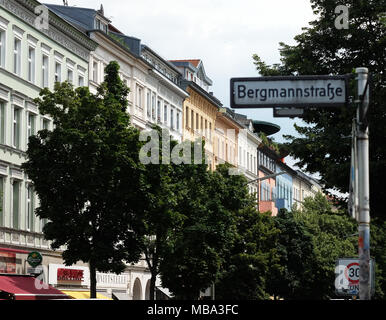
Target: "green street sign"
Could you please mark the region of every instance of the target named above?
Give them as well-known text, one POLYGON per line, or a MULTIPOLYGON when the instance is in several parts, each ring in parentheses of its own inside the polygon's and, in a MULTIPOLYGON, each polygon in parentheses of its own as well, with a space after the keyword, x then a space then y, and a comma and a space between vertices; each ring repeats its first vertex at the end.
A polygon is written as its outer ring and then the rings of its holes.
POLYGON ((38 252, 34 252, 36 251, 32 252, 31 252, 28 254, 27 261, 31 267, 35 268, 39 265, 41 264, 43 259, 41 254, 38 252))

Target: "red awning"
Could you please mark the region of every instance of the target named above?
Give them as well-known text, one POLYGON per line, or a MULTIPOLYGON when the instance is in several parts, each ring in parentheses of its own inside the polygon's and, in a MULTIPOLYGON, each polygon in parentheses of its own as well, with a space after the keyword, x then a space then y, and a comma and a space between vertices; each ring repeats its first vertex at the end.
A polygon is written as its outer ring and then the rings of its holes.
POLYGON ((43 283, 39 280, 31 276, 17 275, 9 275, 0 275, 0 293, 5 294, 9 294, 16 300, 39 300, 62 299, 68 299, 69 297, 62 292, 48 285, 43 283))
POLYGON ((0 247, 0 252, 4 252, 19 253, 28 254, 29 252, 29 251, 18 249, 6 248, 0 247))

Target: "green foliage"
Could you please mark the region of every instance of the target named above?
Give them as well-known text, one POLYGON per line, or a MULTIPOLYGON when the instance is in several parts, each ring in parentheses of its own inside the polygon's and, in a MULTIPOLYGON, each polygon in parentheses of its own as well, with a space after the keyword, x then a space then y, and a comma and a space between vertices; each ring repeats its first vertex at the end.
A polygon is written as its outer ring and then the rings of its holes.
MULTIPOLYGON (((349 74, 357 67, 368 67, 372 77, 369 112, 370 134, 370 181, 371 215, 383 217, 383 200, 386 196, 386 188, 377 182, 386 180, 385 164, 386 148, 382 138, 386 135, 386 127, 383 122, 386 115, 386 106, 384 102, 386 98, 386 61, 385 57, 386 35, 386 27, 384 20, 385 1, 363 1, 349 0, 344 3, 349 8, 349 29, 335 29, 334 22, 337 16, 335 12, 336 0, 311 0, 312 8, 319 18, 310 23, 310 27, 303 28, 303 32, 295 37, 296 44, 292 46, 280 43, 281 63, 271 66, 266 65, 256 54, 253 58, 257 69, 262 76, 281 75, 304 75, 349 74)), ((347 108, 307 109, 303 119, 307 126, 294 125, 301 137, 286 136, 289 141, 288 145, 291 151, 291 155, 300 160, 298 164, 309 172, 319 172, 326 189, 335 187, 342 192, 347 192, 350 171, 351 139, 345 137, 351 136, 351 124, 356 112, 352 105, 347 108)), ((351 83, 351 92, 357 91, 351 83)))
POLYGON ((278 236, 277 251, 279 255, 279 265, 283 268, 274 270, 268 274, 267 285, 267 291, 274 297, 281 297, 285 299, 305 299, 309 298, 308 293, 310 285, 311 273, 310 263, 312 263, 313 257, 313 251, 312 236, 307 230, 303 222, 296 219, 293 213, 282 209, 275 219, 275 227, 281 231, 278 236))
MULTIPOLYGON (((183 199, 186 193, 182 179, 186 179, 189 175, 184 175, 184 170, 189 170, 188 165, 177 165, 172 162, 168 163, 163 161, 165 148, 169 148, 170 154, 176 146, 177 142, 171 139, 170 145, 163 146, 162 135, 170 132, 163 130, 155 125, 152 129, 156 132, 160 143, 157 149, 160 164, 146 164, 141 179, 142 189, 143 191, 141 201, 143 204, 141 216, 143 216, 143 225, 142 232, 144 236, 141 247, 148 265, 150 271, 152 275, 150 289, 151 294, 150 299, 154 300, 154 289, 156 278, 160 271, 160 266, 162 262, 168 254, 170 236, 180 229, 186 217, 186 216, 179 212, 179 204, 183 199)), ((192 144, 189 140, 182 144, 192 144)), ((198 165, 205 172, 205 167, 198 165)))
POLYGON ((221 164, 215 172, 208 171, 206 165, 184 165, 181 171, 180 181, 179 185, 183 193, 178 205, 178 212, 184 216, 183 224, 170 235, 168 242, 169 247, 160 266, 162 283, 171 290, 178 299, 197 299, 200 291, 206 290, 216 280, 226 254, 230 247, 235 235, 234 213, 248 204, 247 197, 248 192, 245 185, 245 178, 238 176, 229 176, 228 171, 230 166, 221 164))
POLYGON ((268 299, 269 295, 266 289, 268 277, 269 273, 282 271, 279 263, 279 256, 277 252, 277 241, 280 230, 276 228, 274 220, 269 214, 260 214, 256 209, 256 204, 252 196, 249 205, 245 208, 237 212, 236 217, 237 232, 235 240, 231 249, 226 256, 221 275, 216 284, 216 299, 233 300, 245 300, 268 299))
POLYGON ((331 206, 327 200, 321 193, 314 198, 306 198, 302 212, 295 210, 291 212, 281 211, 275 219, 276 227, 280 229, 278 250, 280 255, 280 265, 284 268, 279 272, 270 273, 268 290, 272 295, 281 297, 285 299, 327 299, 335 297, 335 263, 337 258, 357 255, 356 241, 354 237, 357 226, 355 221, 348 217, 331 211, 331 206))
POLYGON ((380 219, 373 219, 371 223, 370 230, 370 251, 371 257, 375 259, 375 293, 373 299, 380 299, 384 300, 386 297, 386 222, 380 219))
MULTIPOLYGON (((30 138, 27 153, 28 160, 22 165, 32 182, 40 200, 40 205, 36 211, 38 217, 49 220, 43 229, 45 239, 52 241, 52 248, 57 249, 62 246, 67 246, 62 255, 66 265, 72 265, 79 261, 88 262, 91 270, 122 272, 125 267, 124 261, 138 261, 140 252, 134 228, 139 218, 136 214, 137 197, 140 190, 139 177, 142 169, 138 159, 140 146, 138 130, 130 126, 130 118, 126 112, 128 89, 119 78, 119 66, 115 61, 107 65, 105 82, 99 87, 97 95, 91 94, 87 87, 74 89, 69 83, 56 83, 54 92, 44 89, 36 100, 41 114, 53 117, 54 131, 43 130, 30 138), (131 246, 128 251, 123 242, 131 238, 131 246)), ((91 275, 92 285, 96 277, 91 275)), ((91 289, 95 291, 95 282, 91 289)))

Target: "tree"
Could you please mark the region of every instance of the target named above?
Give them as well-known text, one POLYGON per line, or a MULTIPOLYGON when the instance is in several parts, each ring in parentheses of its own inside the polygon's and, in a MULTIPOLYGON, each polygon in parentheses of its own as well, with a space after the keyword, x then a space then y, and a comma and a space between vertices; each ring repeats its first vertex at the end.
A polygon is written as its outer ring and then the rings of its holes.
POLYGON ((314 258, 313 253, 314 248, 311 235, 307 230, 303 222, 295 219, 294 214, 282 208, 274 219, 275 223, 275 227, 281 231, 278 235, 277 246, 277 252, 279 256, 279 265, 283 268, 276 268, 268 273, 267 282, 267 290, 274 299, 281 297, 285 299, 307 299, 310 285, 311 274, 312 270, 310 266, 314 258))
POLYGON ((268 278, 268 274, 276 271, 280 271, 279 256, 276 249, 278 237, 280 230, 276 228, 274 218, 268 213, 259 213, 256 209, 256 201, 251 195, 251 200, 249 205, 235 213, 237 229, 236 238, 230 251, 225 257, 224 262, 219 279, 216 283, 216 299, 233 300, 245 300, 268 299, 269 295, 267 291, 266 284, 268 278))
POLYGON ((66 265, 72 265, 79 261, 88 262, 90 267, 90 288, 91 298, 96 298, 96 270, 120 273, 125 269, 124 261, 138 261, 140 253, 135 227, 140 218, 135 213, 139 211, 136 199, 140 189, 139 180, 141 168, 138 158, 140 143, 138 130, 130 126, 130 118, 126 111, 128 89, 119 78, 119 63, 111 62, 106 68, 105 82, 99 87, 97 95, 92 95, 86 87, 74 89, 69 83, 56 83, 54 92, 44 88, 36 100, 41 114, 52 117, 54 124, 54 131, 43 130, 30 138, 27 153, 28 160, 22 166, 33 183, 40 200, 40 205, 36 210, 37 216, 48 221, 43 228, 45 239, 52 241, 52 248, 56 249, 65 246, 62 257, 66 265), (131 244, 130 250, 126 250, 124 242, 131 244))
POLYGON ((375 261, 375 293, 373 297, 375 299, 385 299, 386 295, 386 221, 382 220, 378 218, 373 220, 371 226, 371 237, 370 241, 371 245, 371 257, 373 257, 375 261))
POLYGON ((142 208, 141 216, 143 216, 143 225, 142 227, 143 239, 141 243, 141 248, 151 274, 150 285, 150 300, 154 300, 156 279, 160 271, 160 264, 168 247, 169 235, 182 224, 183 216, 177 211, 177 204, 181 192, 180 177, 176 170, 182 170, 178 166, 171 161, 163 161, 165 156, 167 157, 177 145, 177 142, 171 139, 170 145, 163 145, 162 135, 169 136, 169 132, 154 125, 152 129, 153 139, 155 134, 159 143, 154 150, 157 152, 159 163, 150 163, 146 164, 141 177, 142 190, 143 190, 141 201, 144 204, 142 208), (170 152, 164 152, 165 148, 169 149, 170 152))
POLYGON ((318 193, 315 198, 309 197, 305 199, 302 211, 294 211, 295 220, 302 222, 311 237, 313 249, 313 258, 310 264, 309 281, 307 296, 312 299, 329 299, 335 296, 335 263, 338 258, 347 257, 355 257, 357 254, 357 239, 356 235, 357 229, 357 225, 355 221, 344 212, 333 212, 331 204, 322 193, 318 193))
MULTIPOLYGON (((353 69, 357 67, 368 67, 372 77, 372 83, 370 95, 369 120, 370 126, 370 181, 371 215, 383 217, 383 200, 386 196, 386 187, 377 183, 386 179, 385 164, 386 148, 382 138, 386 135, 386 128, 383 121, 386 115, 386 106, 384 102, 386 98, 386 62, 384 49, 386 44, 384 16, 385 1, 363 1, 349 0, 344 3, 349 9, 349 29, 339 29, 335 28, 334 22, 337 17, 335 10, 337 3, 333 0, 311 0, 312 7, 318 18, 310 23, 310 27, 303 28, 303 32, 295 37, 296 44, 292 46, 280 43, 281 63, 269 66, 262 62, 258 55, 254 55, 254 62, 259 72, 263 75, 309 75, 342 74, 352 73, 353 69)), ((288 141, 292 156, 299 159, 298 165, 313 173, 318 171, 326 188, 336 188, 342 192, 348 192, 350 166, 351 146, 351 124, 355 114, 355 109, 352 105, 347 108, 310 109, 305 110, 303 119, 307 126, 294 125, 301 137, 286 136, 288 141)), ((356 90, 351 86, 351 93, 356 90)))
POLYGON ((228 176, 229 165, 219 166, 215 173, 207 170, 207 165, 193 165, 181 165, 180 187, 183 191, 178 202, 178 212, 184 216, 182 225, 170 235, 166 252, 160 266, 162 283, 171 290, 177 299, 197 299, 200 292, 206 289, 215 282, 227 251, 231 246, 235 234, 234 213, 243 207, 246 203, 245 195, 247 191, 245 185, 245 178, 237 176, 228 176))

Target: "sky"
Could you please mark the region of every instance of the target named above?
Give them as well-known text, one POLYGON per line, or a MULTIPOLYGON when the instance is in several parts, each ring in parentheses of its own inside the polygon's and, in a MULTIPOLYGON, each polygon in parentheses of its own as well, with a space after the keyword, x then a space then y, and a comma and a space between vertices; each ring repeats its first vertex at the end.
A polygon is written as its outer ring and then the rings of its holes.
MULTIPOLYGON (((214 94, 226 107, 230 107, 230 79, 234 77, 255 77, 259 76, 253 63, 252 54, 257 53, 266 64, 280 63, 279 42, 295 44, 293 37, 302 32, 302 27, 307 27, 309 22, 315 19, 309 0, 240 0, 236 1, 226 0, 148 0, 134 1, 112 0, 105 1, 99 0, 68 0, 69 6, 84 7, 98 9, 103 4, 105 16, 112 20, 112 24, 125 34, 141 39, 142 43, 147 45, 167 60, 182 59, 202 59, 207 76, 214 82, 211 90, 214 94)), ((293 127, 294 122, 302 124, 300 119, 292 120, 288 118, 273 118, 273 109, 237 109, 236 112, 247 115, 250 119, 272 122, 281 126, 280 132, 272 136, 277 142, 283 142, 282 134, 298 135, 293 127)), ((42 0, 42 2, 63 5, 63 0, 42 0)), ((287 163, 293 165, 294 159, 287 158, 287 163)))

